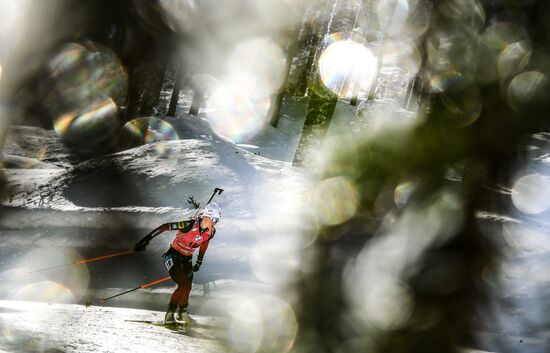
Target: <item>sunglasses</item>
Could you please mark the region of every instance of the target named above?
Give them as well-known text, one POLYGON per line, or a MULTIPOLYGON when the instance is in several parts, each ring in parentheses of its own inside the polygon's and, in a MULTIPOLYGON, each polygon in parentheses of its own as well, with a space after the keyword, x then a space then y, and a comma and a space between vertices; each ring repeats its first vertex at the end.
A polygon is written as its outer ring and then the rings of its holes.
POLYGON ((216 217, 210 217, 213 223, 216 224, 218 223, 220 219, 216 217))

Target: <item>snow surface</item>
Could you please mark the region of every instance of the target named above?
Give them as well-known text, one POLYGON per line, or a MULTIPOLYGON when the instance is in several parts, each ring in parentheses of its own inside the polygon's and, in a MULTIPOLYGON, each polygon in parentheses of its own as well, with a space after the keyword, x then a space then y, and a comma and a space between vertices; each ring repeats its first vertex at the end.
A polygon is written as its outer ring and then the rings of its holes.
MULTIPOLYGON (((231 332, 231 324, 226 320, 207 316, 191 315, 196 324, 176 330, 147 323, 148 321, 158 323, 163 321, 164 312, 122 308, 111 308, 65 304, 58 304, 0 300, 0 328, 3 334, 0 338, 0 350, 15 352, 77 352, 81 353, 94 352, 171 352, 178 351, 191 352, 218 352, 247 350, 229 336, 231 332)), ((459 353, 491 353, 485 351, 466 348, 458 348, 459 353)))
MULTIPOLYGON (((71 166, 71 153, 60 141, 56 134, 53 130, 46 130, 39 128, 28 126, 11 126, 3 148, 4 162, 12 156, 16 156, 22 158, 27 158, 45 163, 56 165, 54 166, 65 168, 71 166)), ((11 168, 8 164, 6 167, 11 168)))
POLYGON ((0 350, 14 352, 77 352, 81 353, 92 352, 172 352, 176 351, 195 352, 225 352, 223 342, 227 331, 212 317, 192 316, 199 324, 194 327, 184 328, 178 331, 137 321, 148 321, 159 322, 164 319, 164 313, 160 312, 125 308, 108 308, 91 306, 15 301, 0 301, 0 328, 3 333, 0 337, 0 350))

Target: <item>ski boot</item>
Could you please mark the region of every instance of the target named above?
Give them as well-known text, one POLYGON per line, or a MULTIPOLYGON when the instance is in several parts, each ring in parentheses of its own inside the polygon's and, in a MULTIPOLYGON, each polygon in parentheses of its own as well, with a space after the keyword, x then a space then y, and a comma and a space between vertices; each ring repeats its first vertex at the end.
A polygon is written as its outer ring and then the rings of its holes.
POLYGON ((175 308, 169 307, 165 315, 165 322, 163 322, 167 325, 173 325, 177 324, 176 318, 175 315, 175 308))
POLYGON ((195 322, 189 315, 187 311, 187 308, 179 308, 179 309, 175 318, 175 319, 177 323, 186 325, 191 324, 195 322))

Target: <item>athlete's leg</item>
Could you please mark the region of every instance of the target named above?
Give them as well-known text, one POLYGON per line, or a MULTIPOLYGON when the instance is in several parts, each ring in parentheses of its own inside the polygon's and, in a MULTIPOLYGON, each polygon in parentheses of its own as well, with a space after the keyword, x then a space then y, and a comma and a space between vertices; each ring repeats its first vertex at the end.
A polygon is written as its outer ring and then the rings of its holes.
POLYGON ((181 296, 179 297, 178 308, 176 318, 177 321, 182 322, 188 324, 193 322, 193 319, 188 315, 187 311, 189 295, 192 287, 192 282, 193 276, 192 265, 190 261, 184 268, 184 273, 187 274, 179 286, 181 289, 181 296))
POLYGON ((193 272, 191 268, 188 273, 185 277, 185 278, 179 286, 180 289, 181 287, 181 297, 180 295, 179 300, 178 304, 180 309, 186 309, 188 306, 188 301, 190 293, 192 286, 193 272))
POLYGON ((192 268, 191 261, 180 261, 176 260, 171 267, 170 265, 169 273, 172 278, 178 286, 172 295, 170 300, 169 307, 176 309, 179 304, 180 307, 187 307, 188 298, 191 289, 193 273, 192 268))

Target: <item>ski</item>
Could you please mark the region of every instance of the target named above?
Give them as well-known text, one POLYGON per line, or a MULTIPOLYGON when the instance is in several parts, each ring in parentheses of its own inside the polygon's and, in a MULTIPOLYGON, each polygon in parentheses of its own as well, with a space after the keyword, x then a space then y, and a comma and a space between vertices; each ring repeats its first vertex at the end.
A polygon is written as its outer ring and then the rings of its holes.
POLYGON ((208 334, 208 329, 212 329, 216 327, 208 325, 195 323, 189 323, 187 324, 183 323, 167 324, 162 321, 142 320, 124 320, 127 322, 133 322, 152 325, 157 327, 161 327, 169 330, 174 332, 174 333, 196 338, 206 339, 213 340, 218 340, 221 338, 212 334, 208 334))
POLYGON ((224 327, 218 325, 204 324, 194 321, 190 323, 178 323, 168 324, 163 321, 141 320, 125 320, 125 322, 132 322, 139 323, 148 324, 160 327, 171 328, 193 327, 195 328, 216 329, 220 329, 224 327))

